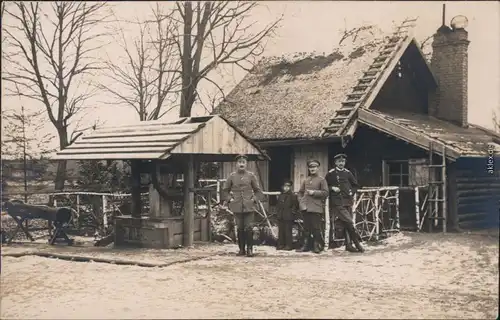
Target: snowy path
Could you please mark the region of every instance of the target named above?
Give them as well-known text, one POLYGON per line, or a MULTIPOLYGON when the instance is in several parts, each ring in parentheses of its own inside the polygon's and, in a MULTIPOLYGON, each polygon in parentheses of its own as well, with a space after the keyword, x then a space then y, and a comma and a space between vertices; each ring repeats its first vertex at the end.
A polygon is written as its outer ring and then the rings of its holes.
MULTIPOLYGON (((89 319, 146 318, 395 318, 469 318, 481 319, 497 317, 498 293, 498 240, 480 236, 455 235, 451 236, 415 235, 411 236, 395 236, 387 246, 370 247, 366 255, 349 254, 341 250, 321 254, 277 253, 271 248, 259 248, 260 256, 251 259, 222 255, 163 268, 147 268, 96 263, 73 262, 30 256, 18 258, 4 257, 1 278, 1 318, 89 319)), ((224 247, 234 250, 233 245, 224 247)))

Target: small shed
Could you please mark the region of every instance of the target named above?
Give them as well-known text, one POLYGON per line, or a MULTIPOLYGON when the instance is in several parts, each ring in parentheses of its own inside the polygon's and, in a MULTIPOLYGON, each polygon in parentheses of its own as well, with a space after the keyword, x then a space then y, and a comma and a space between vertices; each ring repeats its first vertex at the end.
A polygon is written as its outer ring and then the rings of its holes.
POLYGON ((208 241, 210 237, 210 218, 209 213, 204 217, 194 217, 194 193, 205 191, 194 188, 195 176, 195 169, 200 162, 211 161, 223 162, 230 161, 238 154, 246 154, 252 161, 269 159, 263 151, 240 131, 223 118, 217 115, 213 116, 181 118, 172 122, 154 121, 146 121, 131 125, 101 128, 79 138, 71 145, 57 153, 56 160, 128 160, 131 165, 131 191, 132 197, 130 214, 115 218, 115 245, 135 245, 143 247, 169 248, 181 245, 191 246, 195 240, 208 241), (146 174, 150 176, 149 192, 150 208, 149 212, 142 212, 141 197, 141 174, 146 174), (182 199, 182 216, 173 216, 172 200, 182 199), (175 180, 168 179, 171 174, 183 174, 183 182, 182 190, 175 187, 175 180))

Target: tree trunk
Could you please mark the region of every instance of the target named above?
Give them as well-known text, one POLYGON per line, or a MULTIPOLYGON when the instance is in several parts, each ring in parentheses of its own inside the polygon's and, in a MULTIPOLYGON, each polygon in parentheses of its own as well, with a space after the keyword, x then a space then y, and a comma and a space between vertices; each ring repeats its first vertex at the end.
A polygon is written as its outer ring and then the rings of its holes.
MULTIPOLYGON (((55 190, 59 191, 64 190, 64 186, 66 179, 67 161, 65 160, 59 160, 58 163, 57 171, 55 179, 55 190)), ((68 146, 68 144, 67 129, 63 127, 64 128, 58 128, 59 143, 60 147, 61 150, 68 146)))
POLYGON ((192 26, 193 14, 192 3, 188 1, 184 1, 184 21, 183 50, 181 60, 182 58, 182 89, 181 94, 180 117, 190 117, 193 102, 191 102, 194 89, 193 78, 193 60, 191 52, 192 50, 192 26))

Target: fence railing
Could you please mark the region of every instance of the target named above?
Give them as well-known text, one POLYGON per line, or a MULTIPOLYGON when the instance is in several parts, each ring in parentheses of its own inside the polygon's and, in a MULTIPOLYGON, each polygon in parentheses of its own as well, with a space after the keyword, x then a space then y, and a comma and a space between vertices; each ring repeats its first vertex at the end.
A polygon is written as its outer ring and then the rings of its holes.
MULTIPOLYGON (((400 227, 399 206, 400 187, 392 186, 386 187, 361 188, 354 196, 353 215, 355 223, 363 238, 368 239, 378 239, 381 235, 399 231, 400 227)), ((128 193, 107 193, 76 191, 66 192, 43 193, 53 198, 53 203, 56 207, 58 204, 70 206, 75 210, 78 217, 84 211, 88 214, 91 208, 89 197, 98 197, 99 201, 93 200, 94 204, 99 202, 100 215, 95 217, 106 230, 109 226, 110 215, 118 211, 121 203, 132 195, 128 193)), ((221 192, 225 179, 200 179, 198 182, 203 189, 213 189, 213 192, 205 192, 195 193, 195 209, 200 210, 207 210, 210 206, 221 203, 221 192)), ((427 201, 426 186, 414 187, 415 197, 415 219, 417 230, 421 230, 426 214, 427 201)), ((259 202, 259 214, 265 223, 272 229, 269 219, 272 214, 259 202)), ((325 235, 330 234, 330 222, 329 201, 326 201, 325 215, 326 229, 325 235)), ((264 195, 275 197, 282 193, 279 191, 264 191, 264 195)), ((145 205, 148 206, 148 193, 142 193, 145 205)), ((325 237, 327 245, 330 237, 325 237)), ((184 181, 180 178, 177 182, 181 183, 184 181)))

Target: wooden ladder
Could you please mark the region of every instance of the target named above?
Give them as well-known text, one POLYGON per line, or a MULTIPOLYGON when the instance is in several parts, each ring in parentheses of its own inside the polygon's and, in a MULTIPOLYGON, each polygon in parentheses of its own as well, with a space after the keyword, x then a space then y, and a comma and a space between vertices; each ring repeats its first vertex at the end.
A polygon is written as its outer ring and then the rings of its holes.
POLYGON ((447 233, 447 208, 446 204, 447 200, 446 191, 447 186, 446 181, 446 148, 444 143, 442 147, 442 155, 441 153, 442 160, 441 164, 433 164, 433 154, 434 156, 433 142, 430 142, 429 155, 429 163, 428 167, 429 179, 427 206, 428 217, 429 221, 428 228, 429 232, 433 232, 433 227, 437 227, 439 221, 442 221, 442 229, 443 233, 447 233), (438 171, 435 169, 441 169, 438 171))
POLYGON ((367 98, 375 84, 387 66, 392 60, 401 46, 410 28, 414 26, 414 22, 418 19, 405 19, 392 35, 389 40, 382 48, 367 71, 364 72, 363 77, 359 79, 357 84, 352 88, 352 92, 347 95, 347 99, 342 102, 342 107, 336 110, 334 115, 330 120, 329 125, 323 128, 320 136, 324 137, 328 135, 335 135, 340 136, 347 127, 350 121, 355 114, 357 110, 367 98))

